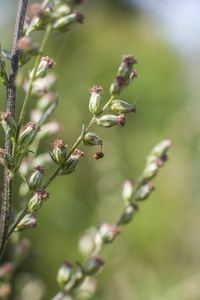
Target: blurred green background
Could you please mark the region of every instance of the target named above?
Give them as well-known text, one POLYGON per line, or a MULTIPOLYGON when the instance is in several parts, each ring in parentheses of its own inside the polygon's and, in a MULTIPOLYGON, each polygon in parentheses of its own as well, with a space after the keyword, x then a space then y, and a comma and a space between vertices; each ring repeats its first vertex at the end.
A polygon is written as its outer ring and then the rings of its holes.
MULTIPOLYGON (((52 196, 38 213, 38 225, 36 229, 24 232, 23 236, 30 238, 33 258, 22 266, 22 270, 30 271, 39 275, 46 285, 45 295, 42 299, 50 299, 58 290, 56 279, 57 270, 65 259, 73 262, 83 260, 77 248, 79 238, 86 228, 105 222, 114 222, 123 208, 121 193, 123 181, 128 178, 137 179, 144 167, 145 157, 156 143, 166 138, 172 139, 173 146, 169 160, 154 181, 156 189, 148 200, 140 204, 140 209, 132 223, 123 227, 122 233, 113 243, 105 248, 102 254, 106 262, 104 270, 98 277, 98 288, 93 300, 115 299, 120 300, 200 300, 200 276, 199 269, 200 247, 199 230, 200 226, 199 211, 199 108, 198 104, 199 84, 198 62, 193 58, 182 55, 169 44, 164 32, 148 12, 122 1, 95 1, 87 0, 83 10, 86 18, 83 26, 78 26, 68 34, 52 34, 44 54, 54 58, 56 64, 53 70, 57 73, 58 79, 56 90, 60 93, 60 102, 51 119, 59 121, 63 129, 58 135, 46 140, 41 147, 41 151, 49 151, 52 141, 57 138, 62 139, 71 147, 81 131, 82 124, 87 124, 92 116, 88 110, 89 90, 94 84, 104 87, 104 102, 109 98, 109 88, 124 54, 132 54, 138 61, 136 67, 139 77, 121 94, 121 99, 130 103, 136 103, 137 114, 128 116, 126 127, 105 129, 96 126, 92 129, 103 139, 104 158, 94 162, 93 155, 99 148, 86 148, 83 144, 79 148, 86 153, 80 161, 76 171, 69 176, 57 178, 47 190, 52 196)), ((16 7, 15 3, 10 18, 3 23, 0 30, 2 46, 10 51, 16 7)), ((5 110, 4 89, 1 85, 0 92, 0 111, 5 110)), ((17 100, 17 115, 23 100, 24 92, 19 90, 17 100)), ((15 186, 14 201, 18 201, 17 182, 15 186)), ((42 34, 34 34, 33 37, 40 41, 42 34)), ((54 167, 50 166, 46 176, 50 175, 54 167)), ((1 144, 3 148, 3 132, 1 131, 1 144)), ((29 107, 35 107, 33 101, 29 107)), ((32 67, 30 63, 26 69, 32 67)))

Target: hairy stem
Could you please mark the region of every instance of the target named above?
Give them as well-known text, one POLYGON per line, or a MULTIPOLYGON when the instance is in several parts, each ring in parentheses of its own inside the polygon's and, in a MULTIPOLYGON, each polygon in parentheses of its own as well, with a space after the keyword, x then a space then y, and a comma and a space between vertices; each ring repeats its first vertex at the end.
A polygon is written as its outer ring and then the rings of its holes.
MULTIPOLYGON (((15 79, 18 71, 19 55, 19 50, 17 50, 17 42, 19 38, 23 36, 23 27, 24 21, 28 0, 19 0, 18 7, 17 15, 14 34, 11 63, 10 68, 9 78, 7 90, 7 111, 11 112, 11 115, 14 120, 15 116, 15 112, 16 92, 15 79)), ((1 212, 0 235, 0 259, 1 259, 5 246, 7 240, 7 236, 10 220, 11 211, 12 205, 12 184, 13 180, 9 170, 5 169, 4 174, 3 192, 1 212)), ((12 155, 12 141, 7 135, 5 141, 5 148, 8 153, 12 155)))

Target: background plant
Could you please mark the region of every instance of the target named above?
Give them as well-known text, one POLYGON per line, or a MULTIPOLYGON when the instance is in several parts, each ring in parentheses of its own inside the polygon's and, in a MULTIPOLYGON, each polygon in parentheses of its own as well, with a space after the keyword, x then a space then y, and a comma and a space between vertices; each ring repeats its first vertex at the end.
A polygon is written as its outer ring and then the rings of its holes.
MULTIPOLYGON (((136 137, 131 139, 134 143, 132 148, 131 145, 128 146, 128 150, 126 147, 125 150, 120 150, 119 155, 120 156, 116 155, 115 156, 111 155, 109 157, 110 165, 111 163, 111 157, 114 164, 115 158, 116 157, 120 157, 124 159, 122 159, 123 163, 121 167, 121 174, 119 177, 119 172, 117 173, 116 174, 114 178, 115 178, 115 182, 118 182, 120 185, 120 181, 121 183, 122 181, 127 175, 129 173, 128 177, 133 177, 137 178, 137 174, 139 174, 141 170, 141 167, 137 167, 136 169, 136 163, 133 164, 132 153, 132 149, 135 149, 135 152, 137 147, 135 147, 135 141, 138 137, 138 141, 142 142, 140 144, 144 146, 139 152, 137 157, 141 156, 141 161, 142 161, 144 156, 147 154, 146 149, 150 149, 152 146, 152 137, 149 135, 148 128, 142 128, 142 126, 140 130, 136 125, 136 123, 133 119, 131 122, 135 122, 134 131, 134 135, 135 133, 134 137, 136 137), (142 134, 144 130, 145 133, 145 129, 147 133, 148 131, 148 137, 146 133, 145 135, 145 139, 144 136, 142 139, 142 134), (127 153, 124 151, 129 151, 130 153, 130 155, 123 155, 127 153), (128 164, 125 163, 126 160, 128 160, 128 164), (136 173, 135 174, 134 176, 132 172, 136 173), (129 167, 126 167, 126 169, 125 169, 125 165, 129 167), (117 176, 118 173, 118 178, 117 176), (134 169, 133 167, 134 165, 134 169), (128 169, 128 173, 127 171, 128 169)), ((137 235, 138 233, 140 237, 144 236, 145 238, 144 242, 142 243, 144 244, 139 243, 145 247, 139 250, 141 250, 146 248, 147 250, 147 247, 145 246, 148 241, 148 250, 144 251, 144 254, 145 252, 147 256, 148 254, 146 253, 151 253, 155 251, 155 253, 158 253, 156 249, 158 248, 156 248, 151 250, 151 245, 154 245, 153 248, 154 246, 155 248, 155 244, 149 241, 149 239, 146 239, 146 235, 144 234, 139 234, 139 233, 141 229, 141 224, 142 224, 141 222, 143 221, 143 224, 148 224, 148 218, 144 217, 147 216, 147 215, 150 216, 152 212, 153 214, 154 208, 155 208, 153 204, 154 202, 152 203, 153 202, 149 203, 145 203, 145 206, 143 208, 143 212, 142 217, 140 214, 141 218, 145 218, 140 221, 137 219, 135 221, 135 225, 133 226, 136 226, 137 230, 138 231, 134 233, 137 235), (146 211, 146 215, 145 214, 146 211)), ((157 125, 158 124, 157 121, 158 123, 158 118, 156 118, 156 119, 152 117, 153 115, 153 111, 154 113, 156 112, 155 109, 156 105, 152 105, 152 104, 154 100, 153 98, 158 99, 160 98, 158 96, 157 98, 154 91, 154 96, 156 97, 152 97, 151 93, 147 94, 149 95, 140 96, 145 99, 149 99, 150 95, 151 97, 151 101, 145 103, 145 107, 142 109, 140 108, 142 104, 142 101, 139 101, 137 104, 137 110, 139 106, 140 114, 138 114, 134 117, 137 119, 139 115, 142 116, 146 110, 146 112, 147 112, 144 119, 147 118, 145 119, 149 119, 153 120, 151 122, 153 127, 153 124, 157 125), (151 105, 151 109, 149 108, 149 104, 151 105)), ((127 137, 127 142, 128 140, 130 144, 130 136, 132 137, 133 135, 133 130, 132 126, 128 127, 128 125, 123 132, 121 130, 121 135, 118 130, 117 133, 118 137, 117 137, 115 142, 115 138, 114 140, 113 138, 112 147, 110 147, 110 149, 111 150, 107 149, 107 151, 110 151, 110 150, 115 152, 119 147, 119 142, 117 142, 117 141, 119 138, 119 133, 120 135, 120 143, 122 142, 126 135, 127 137), (126 132, 128 133, 125 133, 126 132)), ((114 206, 113 204, 111 196, 110 198, 108 192, 109 191, 109 187, 108 186, 106 190, 106 179, 105 179, 104 184, 104 190, 107 197, 108 199, 109 196, 109 202, 107 200, 106 203, 108 205, 110 205, 109 214, 108 212, 108 217, 107 219, 111 218, 110 219, 110 221, 114 219, 111 215, 111 210, 113 213, 114 216, 115 214, 115 217, 119 211, 119 207, 120 208, 119 206, 118 209, 116 204, 116 202, 114 206), (114 212, 113 211, 114 208, 116 211, 116 213, 114 212), (117 213, 117 208, 118 210, 118 211, 117 213)), ((91 216, 91 218, 96 218, 94 217, 92 217, 92 210, 93 210, 92 208, 94 204, 93 197, 93 193, 94 189, 93 187, 91 191, 91 186, 89 187, 85 193, 86 195, 86 200, 85 200, 87 203, 87 210, 88 212, 91 216), (89 200, 87 200, 90 193, 91 195, 92 193, 91 201, 89 200), (88 206, 88 202, 89 204, 89 209, 88 206)), ((173 100, 174 102, 175 94, 173 95, 170 94, 170 98, 166 96, 168 95, 167 94, 165 91, 165 96, 163 97, 166 97, 166 101, 164 101, 164 99, 159 103, 161 104, 157 103, 158 106, 156 107, 161 107, 162 104, 163 108, 163 111, 167 112, 167 109, 166 110, 165 107, 166 104, 166 109, 167 107, 169 111, 169 107, 171 110, 173 107, 170 103, 170 107, 169 104, 170 102, 171 104, 173 100)), ((51 213, 44 213, 44 214, 43 216, 43 212, 41 209, 40 216, 40 225, 43 225, 41 224, 42 220, 42 215, 44 219, 46 218, 51 219, 50 215, 51 217, 52 215, 52 222, 55 219, 59 220, 58 219, 60 218, 55 218, 56 215, 55 214, 55 207, 51 201, 48 207, 54 206, 54 210, 54 214, 51 213), (53 216, 54 215, 54 218, 53 216)), ((72 234, 72 238, 70 238, 70 241, 72 245, 72 242, 77 243, 77 240, 75 232, 77 231, 77 235, 81 234, 80 233, 80 229, 79 231, 78 226, 79 226, 77 221, 76 221, 74 226, 73 227, 75 231, 72 233, 71 229, 70 232, 71 232, 70 234, 72 234)), ((79 207, 83 207, 83 203, 82 203, 78 201, 79 202, 72 201, 71 203, 71 198, 70 196, 67 202, 66 199, 63 199, 65 204, 66 202, 70 204, 73 209, 74 206, 75 210, 73 214, 73 216, 76 215, 77 211, 78 211, 78 207, 75 206, 75 203, 78 203, 79 207)), ((113 77, 115 72, 113 72, 114 68, 115 70, 119 60, 119 57, 120 56, 122 55, 120 54, 126 52, 124 50, 120 50, 122 51, 121 53, 119 49, 120 55, 117 55, 115 56, 119 56, 117 57, 116 58, 116 62, 114 63, 113 64, 112 68, 109 70, 113 70, 112 71, 110 78, 112 78, 113 77)), ((81 98, 82 100, 83 95, 84 95, 85 99, 84 104, 83 101, 81 101, 79 105, 83 108, 85 105, 85 103, 89 100, 87 99, 88 97, 88 93, 86 92, 87 93, 79 92, 80 94, 78 98, 81 98), (84 94, 85 93, 85 96, 84 94)), ((140 80, 136 82, 138 83, 136 84, 135 85, 134 90, 136 95, 143 95, 142 88, 143 84, 142 83, 141 89, 138 93, 137 90, 139 86, 140 88, 141 82, 141 80, 140 80)), ((141 53, 140 55, 139 53, 141 50, 141 49, 138 44, 138 49, 136 49, 136 52, 134 50, 134 54, 136 53, 136 57, 140 60, 139 61, 140 63, 138 66, 140 69, 142 65, 141 64, 141 53), (139 58, 138 57, 138 53, 139 54, 139 58)), ((162 135, 163 138, 163 132, 158 133, 160 129, 160 128, 159 126, 156 134, 154 131, 154 142, 155 140, 154 144, 157 140, 159 140, 162 135), (160 134, 160 137, 158 135, 157 137, 155 136, 160 134)), ((85 115, 85 119, 81 121, 80 120, 80 124, 77 124, 77 131, 78 133, 81 125, 81 123, 85 123, 86 122, 85 120, 88 113, 86 110, 85 114, 84 114, 80 116, 82 118, 84 118, 84 115, 85 115)), ((163 204, 162 206, 159 200, 158 202, 158 199, 156 199, 156 195, 158 195, 159 197, 159 191, 157 190, 156 194, 154 192, 154 197, 155 197, 154 199, 155 203, 157 203, 157 207, 159 207, 159 203, 158 205, 159 202, 162 208, 163 207, 164 210, 163 204)), ((77 185, 74 185, 74 189, 73 193, 70 193, 74 195, 74 197, 80 198, 79 197, 79 192, 77 190, 77 185)), ((130 241, 131 243, 131 240, 133 244, 134 241, 134 248, 135 250, 135 245, 136 247, 134 240, 133 242, 132 233, 131 229, 129 229, 127 228, 128 231, 125 231, 129 233, 130 231, 130 236, 129 240, 128 238, 126 239, 130 241)), ((99 195, 99 199, 101 198, 101 199, 105 197, 101 197, 100 198, 100 194, 102 196, 103 192, 103 190, 102 192, 99 186, 99 189, 95 190, 95 195, 99 195), (96 192, 98 190, 98 193, 96 192)), ((90 87, 95 82, 99 82, 100 84, 104 86, 104 85, 101 80, 103 79, 99 80, 101 81, 94 79, 90 79, 91 81, 90 87)), ((102 221, 102 217, 101 219, 99 215, 99 220, 92 220, 88 223, 90 224, 99 223, 102 221)), ((84 172, 86 165, 85 167, 85 162, 90 161, 87 157, 86 156, 82 162, 82 164, 84 164, 83 172, 84 172)), ((66 249, 64 245, 65 245, 66 241, 66 233, 65 236, 65 241, 63 241, 63 246, 62 250, 60 249, 58 249, 64 252, 67 251, 64 249, 66 249)), ((58 266, 61 261, 61 258, 57 257, 59 258, 55 258, 58 259, 59 263, 57 263, 56 267, 55 265, 55 270, 54 275, 56 271, 56 270, 58 266)), ((66 215, 69 210, 67 209, 66 208, 65 215, 65 219, 69 220, 66 222, 70 222, 68 221, 73 219, 67 218, 66 219, 66 215)), ((118 162, 117 161, 114 168, 113 166, 113 170, 117 170, 118 168, 118 166, 116 166, 120 163, 118 162)), ((157 220, 157 222, 159 222, 159 218, 158 216, 162 215, 164 214, 157 214, 156 213, 157 217, 157 219, 155 219, 154 219, 156 224, 156 221, 157 220)), ((155 78, 153 77, 152 76, 152 70, 154 70, 154 63, 152 62, 151 74, 151 78, 155 78)), ((99 177, 102 178, 102 176, 98 175, 98 172, 97 175, 95 177, 95 181, 98 182, 98 179, 99 177)), ((79 180, 79 185, 81 188, 82 191, 83 187, 86 183, 87 182, 82 183, 82 187, 79 180)), ((109 140, 110 134, 110 130, 107 134, 104 129, 104 135, 107 135, 108 133, 108 138, 109 140)), ((71 254, 72 260, 75 260, 77 256, 77 255, 74 254, 74 258, 73 259, 73 254, 71 254)), ((118 197, 119 193, 120 193, 119 190, 115 192, 116 194, 116 196, 114 198, 118 197)), ((81 226, 80 224, 80 228, 85 228, 88 226, 83 224, 81 226)), ((151 90, 153 95, 152 85, 151 83, 149 86, 150 88, 150 92, 151 90)), ((103 162, 100 163, 103 164, 101 168, 100 166, 100 171, 102 167, 104 170, 105 168, 105 166, 103 162)), ((64 76, 62 76, 62 80, 65 81, 66 81, 66 77, 64 76)), ((159 96, 158 87, 157 85, 156 90, 158 94, 156 95, 159 96)), ((127 49, 126 53, 128 53, 132 52, 131 50, 127 49)), ((105 63, 105 68, 107 65, 107 69, 109 65, 110 65, 108 61, 106 65, 105 63)), ((162 91, 166 83, 166 80, 164 80, 165 84, 163 84, 163 88, 161 89, 162 91)), ((81 172, 80 176, 82 175, 81 166, 79 166, 80 168, 80 174, 81 172)), ((70 106, 70 112, 74 110, 72 110, 73 108, 73 104, 71 108, 70 106)), ((88 150, 91 151, 91 157, 90 155, 91 159, 93 155, 92 154, 93 151, 92 150, 88 150)), ((60 183, 61 185, 62 187, 63 185, 62 180, 64 180, 63 178, 60 183)), ((166 223, 166 231, 167 229, 167 223, 169 222, 164 222, 165 225, 166 223)), ((52 243, 50 243, 51 247, 48 248, 51 249, 52 249, 52 243)), ((99 63, 98 61, 94 61, 96 62, 99 67, 99 63)), ((167 220, 167 216, 166 211, 165 209, 165 214, 167 220)), ((39 238, 38 232, 36 235, 37 238, 39 238)), ((96 206, 98 200, 94 202, 96 206)), ((58 234, 58 230, 55 230, 56 234, 58 234)), ((157 237, 159 237, 159 234, 157 230, 157 237)), ((66 116, 66 114, 64 114, 63 118, 67 117, 66 116)), ((172 135, 168 133, 168 134, 165 135, 167 136, 172 135)), ((91 167, 93 164, 93 158, 91 161, 92 162, 91 167)), ((107 266, 106 271, 107 270, 108 270, 107 268, 109 268, 108 263, 107 266)), ((106 143, 107 142, 104 142, 104 148, 106 144, 106 143)), ((105 160, 107 156, 108 158, 108 153, 105 158, 104 156, 104 158, 105 160)), ((61 215, 60 212, 58 213, 59 217, 61 215)), ((153 226, 152 221, 151 219, 151 226, 153 226)), ((71 96, 73 94, 75 89, 74 89, 72 94, 71 92, 71 96)), ((168 203, 168 199, 166 199, 166 203, 168 203)), ((105 205, 104 201, 101 205, 105 205)), ((63 232, 61 231, 63 230, 59 230, 59 233, 63 232)), ((53 277, 52 282, 54 282, 54 276, 53 277)), ((71 78, 67 78, 68 82, 70 79, 71 78)), ((131 91, 131 89, 129 89, 129 94, 131 91)), ((61 114, 59 114, 59 117, 63 115, 61 114)), ((113 127, 113 132, 115 132, 115 130, 113 127)), ((68 179, 70 180, 70 185, 72 179, 68 179)), ((142 76, 141 71, 139 71, 139 72, 142 76)), ((146 229, 148 226, 148 228, 151 227, 147 225, 146 229)), ((105 278, 105 282, 106 281, 106 277, 104 274, 105 278)), ((61 46, 61 52, 63 48, 61 46)), ((116 47, 117 50, 120 47, 116 47)), ((76 176, 79 176, 77 172, 76 176)), ((162 200, 164 197, 162 194, 162 200)), ((117 201, 117 203, 120 203, 120 201, 117 201)), ((103 207, 102 209, 99 211, 103 211, 103 207)), ((51 234, 53 234, 53 231, 51 231, 51 234)), ((161 243, 161 240, 163 240, 163 239, 159 239, 161 243)), ((152 261, 154 256, 152 257, 151 258, 152 261)), ((85 84, 88 88, 88 82, 87 85, 85 84)), ((168 56, 169 58, 169 53, 167 54, 168 56)), ((134 102, 135 100, 135 95, 134 97, 134 102)), ((63 137, 61 136, 64 140, 64 135, 63 137)), ((31 235, 34 234, 30 232, 31 235)), ((171 62, 174 62, 172 59, 171 62)), ((143 74, 144 79, 145 81, 145 78, 143 74)), ((167 129, 170 131, 170 128, 167 129)), ((63 256, 66 256, 64 253, 63 256)), ((135 267, 135 263, 134 262, 134 267, 135 267)), ((161 66, 163 66, 162 64, 161 62, 161 66)), ((127 94, 127 98, 128 100, 128 96, 127 94)), ((85 109, 87 110, 87 106, 85 109)), ((140 121, 140 125, 141 127, 141 123, 140 121)), ((153 128, 150 130, 153 130, 154 126, 153 128)), ((104 179, 105 177, 105 175, 104 173, 104 179)), ((66 181, 64 181, 65 183, 66 185, 66 181)), ((162 185, 160 182, 160 186, 162 185)), ((113 195, 113 191, 111 194, 113 195)), ((57 209, 59 209, 58 207, 57 205, 57 209)), ((139 42, 139 38, 138 41, 136 42, 139 42)), ((90 73, 88 76, 88 78, 90 74, 91 75, 90 73)), ((61 195, 60 198, 62 199, 61 195)), ((165 201, 163 200, 161 201, 164 201, 165 204, 165 201)), ((144 62, 143 65, 145 65, 144 62)), ((55 66, 58 67, 58 65, 55 66)), ((163 67, 162 71, 164 69, 163 67)), ((110 81, 111 80, 107 81, 110 82, 110 81)), ((162 115, 161 113, 160 117, 162 115)), ((69 120, 72 121, 72 120, 73 119, 69 120)), ((162 221, 161 224, 163 224, 162 221)), ((157 229, 158 227, 158 226, 156 227, 157 229)), ((54 227, 55 229, 57 228, 55 227, 54 227)), ((127 234, 125 233, 124 233, 125 235, 127 234)), ((126 281, 129 282, 129 280, 126 281)), ((106 286, 105 283, 104 286, 106 286)), ((79 56, 78 54, 77 57, 79 56)), ((167 115, 166 118, 167 120, 167 115)), ((70 132, 69 135, 71 134, 70 132)), ((108 140, 106 141, 109 142, 108 140)), ((113 187, 114 189, 114 184, 113 187)), ((70 223, 72 222, 71 220, 70 223)), ((161 231, 161 229, 159 226, 160 229, 161 231)), ((112 248, 111 246, 110 249, 112 248)), ((116 252, 116 247, 115 250, 116 252)), ((164 257, 164 252, 163 255, 164 257)), ((45 269, 44 267, 43 270, 45 269)), ((129 269, 128 267, 127 270, 129 269)), ((138 288, 139 290, 139 285, 138 288)), ((82 28, 81 30, 83 30, 82 28)), ((95 60, 95 56, 94 59, 95 60)), ((148 65, 147 63, 146 65, 148 65)), ((73 69, 75 69, 74 67, 73 69)), ((77 75, 77 71, 76 74, 77 75)), ((108 73, 107 71, 106 73, 108 73)), ((77 76, 75 77, 77 78, 77 76)), ((160 78, 162 78, 161 76, 160 78)), ((146 86, 148 86, 147 84, 146 86)), ((105 141, 105 137, 104 140, 105 141)), ((112 152, 111 154, 113 154, 112 152)), ((48 209, 50 208, 46 208, 48 209)), ((95 214, 93 215, 95 216, 95 214)), ((57 220, 56 222, 58 222, 57 220)), ((67 234, 69 235, 69 233, 67 234)), ((138 244, 137 242, 136 244, 138 244)), ((108 251, 110 250, 106 250, 108 251)), ((106 252, 108 253, 110 252, 106 252)), ((135 262, 137 261, 133 261, 135 262)), ((88 30, 88 27, 87 28, 88 30)), ((119 43, 120 45, 120 42, 119 43)), ((79 66, 80 68, 80 65, 79 66)), ((71 77, 71 74, 70 75, 71 77)), ((78 94, 78 91, 77 92, 78 94)), ((175 110, 174 111, 175 113, 175 110)), ((168 120, 169 122, 169 119, 168 120)), ((130 120, 129 121, 130 123, 130 120)), ((139 162, 139 159, 138 160, 139 162)), ((98 167, 99 169, 99 166, 98 167)), ((111 169, 112 171, 112 168, 111 169)), ((165 183, 166 185, 166 182, 165 183)), ((73 185, 72 186, 73 188, 73 185)), ((69 187, 68 188, 69 190, 69 187)), ((169 191, 168 192, 169 194, 169 191)), ((172 195, 171 196, 172 198, 172 195)), ((173 202, 174 204, 174 201, 173 202)), ((99 205, 100 207, 100 204, 99 205)), ((63 212, 64 214, 64 211, 63 212)), ((84 220, 83 221, 84 223, 84 220)), ((135 238, 134 239, 135 241, 135 238)), ((140 241, 141 243, 141 240, 140 241)), ((122 252, 122 249, 121 250, 122 252)), ((141 251, 140 252, 141 254, 141 251)), ((137 258, 137 255, 136 256, 137 258)), ((41 261, 40 262, 41 264, 41 261)), ((144 277, 144 274, 143 275, 144 277)), ((119 277, 120 279, 120 276, 119 277)), ((140 290, 141 292, 141 289, 140 290)))

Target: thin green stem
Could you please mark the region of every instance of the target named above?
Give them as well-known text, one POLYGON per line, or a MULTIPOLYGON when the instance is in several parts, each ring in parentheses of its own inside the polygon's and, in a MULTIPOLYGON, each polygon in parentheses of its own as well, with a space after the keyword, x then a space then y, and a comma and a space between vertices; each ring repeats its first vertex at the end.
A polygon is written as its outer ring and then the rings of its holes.
POLYGON ((23 218, 26 214, 28 209, 28 204, 21 212, 16 220, 13 224, 8 233, 7 238, 9 238, 12 233, 15 229, 19 223, 23 218))

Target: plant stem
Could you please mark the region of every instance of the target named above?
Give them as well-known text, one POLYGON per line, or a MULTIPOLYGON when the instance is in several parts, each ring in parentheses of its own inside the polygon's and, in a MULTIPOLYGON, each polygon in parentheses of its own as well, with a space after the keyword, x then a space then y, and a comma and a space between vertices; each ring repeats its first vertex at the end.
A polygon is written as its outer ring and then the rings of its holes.
POLYGON ((8 233, 7 238, 9 238, 12 233, 19 223, 23 218, 25 216, 28 209, 28 204, 21 212, 16 220, 10 229, 8 233))
MULTIPOLYGON (((11 112, 11 115, 14 120, 15 117, 15 112, 16 92, 15 79, 18 71, 19 55, 19 50, 15 48, 17 48, 17 42, 19 38, 23 36, 23 27, 24 21, 28 0, 19 0, 18 7, 17 15, 14 34, 12 53, 12 57, 11 61, 9 78, 7 90, 7 111, 11 112)), ((1 259, 5 246, 7 240, 7 236, 10 220, 11 211, 12 205, 12 187, 13 179, 11 175, 9 170, 5 168, 4 175, 3 192, 1 213, 0 234, 0 259, 1 259)), ((5 148, 8 153, 12 155, 12 142, 10 138, 6 135, 5 142, 5 148)))

